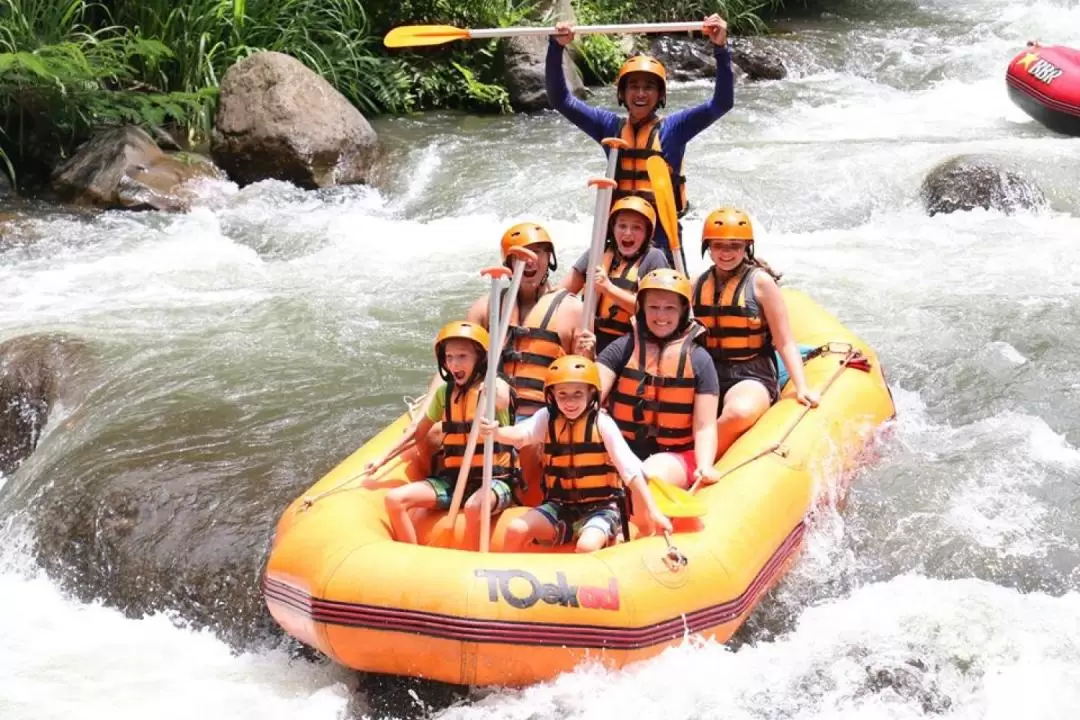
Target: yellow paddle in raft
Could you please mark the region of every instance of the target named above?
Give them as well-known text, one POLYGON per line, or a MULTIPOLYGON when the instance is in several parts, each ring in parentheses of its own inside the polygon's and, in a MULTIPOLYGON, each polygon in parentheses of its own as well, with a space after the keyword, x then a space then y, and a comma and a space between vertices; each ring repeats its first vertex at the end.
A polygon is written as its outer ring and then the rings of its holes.
MULTIPOLYGON (((533 27, 513 27, 482 29, 461 28, 445 25, 411 25, 396 27, 389 31, 384 39, 384 45, 389 48, 415 47, 437 45, 460 40, 483 39, 522 36, 543 36, 557 34, 553 26, 533 27)), ((700 21, 685 22, 631 24, 585 25, 572 27, 573 32, 580 35, 591 34, 670 33, 702 31, 704 23, 700 21)))
POLYGON ((701 517, 707 513, 707 508, 700 498, 683 489, 653 477, 649 477, 648 482, 648 487, 661 513, 671 518, 680 518, 701 517))
POLYGON ((667 163, 661 157, 653 155, 647 159, 646 166, 650 184, 652 188, 661 225, 666 234, 677 271, 686 276, 686 271, 679 233, 678 218, 671 179, 671 171, 667 163))

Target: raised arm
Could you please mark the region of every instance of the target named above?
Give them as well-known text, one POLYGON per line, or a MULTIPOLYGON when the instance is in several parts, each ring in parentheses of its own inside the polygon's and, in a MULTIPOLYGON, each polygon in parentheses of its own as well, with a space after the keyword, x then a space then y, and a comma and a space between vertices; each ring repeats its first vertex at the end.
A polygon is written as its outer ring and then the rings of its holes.
POLYGON ((567 84, 563 67, 564 48, 552 37, 549 42, 545 68, 545 83, 547 95, 550 106, 599 143, 603 139, 616 133, 619 123, 619 116, 608 110, 591 106, 572 95, 567 84))

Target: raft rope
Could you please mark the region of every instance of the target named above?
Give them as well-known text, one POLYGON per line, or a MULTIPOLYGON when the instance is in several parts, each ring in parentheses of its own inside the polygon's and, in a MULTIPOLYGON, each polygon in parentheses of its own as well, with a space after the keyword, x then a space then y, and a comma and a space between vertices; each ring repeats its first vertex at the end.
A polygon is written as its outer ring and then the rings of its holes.
MULTIPOLYGON (((823 397, 828 390, 848 367, 868 373, 872 371, 870 360, 864 356, 862 352, 849 343, 829 342, 810 351, 804 359, 804 363, 822 355, 833 354, 842 354, 843 356, 837 369, 819 391, 819 396, 823 397)), ((777 441, 756 454, 722 473, 717 480, 723 478, 767 455, 774 453, 785 458, 788 452, 784 447, 784 443, 812 408, 804 405, 799 414, 777 441)))
MULTIPOLYGON (((367 473, 361 472, 346 479, 334 486, 318 494, 304 497, 297 511, 301 512, 305 511, 318 501, 328 496, 347 490, 363 489, 362 485, 354 487, 347 487, 358 479, 368 477, 367 473)), ((428 396, 424 395, 417 398, 413 398, 406 396, 402 398, 407 408, 411 422, 415 423, 417 412, 426 402, 428 396)), ((405 453, 416 445, 415 440, 410 440, 392 457, 387 459, 387 462, 405 453)))

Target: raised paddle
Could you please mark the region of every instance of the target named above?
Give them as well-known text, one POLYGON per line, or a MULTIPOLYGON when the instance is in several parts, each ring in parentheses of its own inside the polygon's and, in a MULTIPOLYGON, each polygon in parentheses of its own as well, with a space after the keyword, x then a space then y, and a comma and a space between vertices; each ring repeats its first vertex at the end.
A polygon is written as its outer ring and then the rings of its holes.
POLYGON ((608 222, 612 196, 616 183, 613 178, 618 164, 619 150, 627 148, 628 144, 620 138, 604 138, 601 143, 608 149, 607 167, 604 178, 591 178, 588 184, 596 188, 596 201, 594 212, 592 239, 586 271, 586 278, 583 305, 583 328, 591 332, 593 328, 598 300, 595 282, 596 268, 601 260, 607 236, 608 222))
POLYGON ((674 193, 671 180, 671 172, 669 167, 662 157, 654 155, 647 159, 646 166, 661 224, 667 236, 676 268, 679 272, 686 276, 686 271, 679 234, 678 215, 675 205, 674 193))
POLYGON ((668 517, 679 517, 683 518, 700 517, 707 513, 707 508, 701 499, 691 494, 685 490, 651 476, 648 480, 648 487, 653 496, 659 510, 668 517))
MULTIPOLYGON (((384 39, 384 45, 389 48, 412 47, 437 45, 459 40, 500 38, 505 37, 541 36, 558 34, 555 28, 549 26, 533 27, 514 27, 483 29, 460 28, 446 25, 412 25, 396 27, 389 31, 384 39)), ((575 26, 571 28, 573 33, 582 35, 595 34, 669 33, 702 31, 704 23, 700 21, 690 22, 590 25, 575 26)))
MULTIPOLYGON (((499 350, 497 356, 501 355, 501 351, 506 339, 510 322, 527 260, 536 260, 536 253, 524 247, 510 248, 509 254, 514 257, 514 270, 507 297, 506 305, 502 312, 494 344, 499 350)), ((448 515, 448 527, 452 533, 462 501, 469 471, 478 440, 479 430, 478 413, 474 413, 474 418, 455 485, 454 493, 448 515)), ((482 390, 479 400, 482 404, 486 395, 482 390)))

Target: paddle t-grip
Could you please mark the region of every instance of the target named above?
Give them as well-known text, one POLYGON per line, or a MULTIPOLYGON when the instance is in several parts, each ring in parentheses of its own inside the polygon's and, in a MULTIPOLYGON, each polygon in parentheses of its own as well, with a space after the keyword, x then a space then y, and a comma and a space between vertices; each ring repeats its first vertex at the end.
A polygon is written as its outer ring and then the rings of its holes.
POLYGON ((509 277, 512 273, 510 269, 504 266, 493 266, 482 269, 480 272, 481 275, 495 279, 509 277))
POLYGON ((617 186, 617 182, 612 179, 604 177, 595 177, 588 180, 588 186, 592 187, 596 187, 599 189, 615 189, 617 186))
POLYGON ((601 140, 601 144, 608 148, 625 149, 629 147, 629 144, 621 138, 615 137, 609 137, 601 140))
POLYGON ((517 246, 509 249, 507 254, 523 261, 531 261, 536 262, 538 258, 535 252, 525 247, 517 246))

